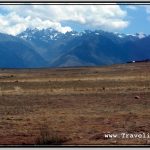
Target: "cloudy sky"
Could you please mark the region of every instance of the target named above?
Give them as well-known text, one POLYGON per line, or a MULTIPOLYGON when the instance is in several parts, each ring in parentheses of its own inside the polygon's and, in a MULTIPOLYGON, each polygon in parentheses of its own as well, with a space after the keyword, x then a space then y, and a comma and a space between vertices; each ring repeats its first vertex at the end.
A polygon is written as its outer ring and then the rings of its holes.
POLYGON ((150 5, 0 5, 0 32, 14 35, 18 34, 23 31, 27 28, 34 28, 43 29, 51 27, 63 33, 74 30, 81 31, 87 29, 100 29, 108 31, 126 33, 133 34, 139 32, 150 34, 150 5))

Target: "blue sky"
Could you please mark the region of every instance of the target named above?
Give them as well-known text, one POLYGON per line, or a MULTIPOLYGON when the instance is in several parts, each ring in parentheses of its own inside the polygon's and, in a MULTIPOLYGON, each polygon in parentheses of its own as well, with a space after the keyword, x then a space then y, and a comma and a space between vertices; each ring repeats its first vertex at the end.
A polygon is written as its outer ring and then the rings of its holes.
POLYGON ((123 6, 121 6, 122 9, 127 11, 128 15, 127 14, 126 19, 130 21, 130 23, 128 27, 122 30, 122 32, 127 33, 131 33, 142 32, 148 34, 150 34, 150 14, 149 14, 143 4, 143 6, 136 5, 132 5, 136 8, 135 9, 131 9, 127 7, 123 6))
POLYGON ((15 35, 20 33, 28 28, 34 28, 43 29, 51 27, 63 33, 68 32, 73 30, 82 31, 86 29, 91 29, 95 30, 99 29, 108 31, 112 32, 116 32, 132 34, 141 32, 146 34, 150 34, 150 5, 0 5, 0 32, 15 35))

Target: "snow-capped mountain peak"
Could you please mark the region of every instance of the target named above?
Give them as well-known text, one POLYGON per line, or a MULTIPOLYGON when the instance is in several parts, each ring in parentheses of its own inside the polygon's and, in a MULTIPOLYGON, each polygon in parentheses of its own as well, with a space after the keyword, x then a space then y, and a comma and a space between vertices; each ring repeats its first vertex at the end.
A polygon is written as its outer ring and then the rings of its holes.
MULTIPOLYGON (((61 33, 51 28, 46 29, 27 29, 16 37, 7 35, 1 34, 1 46, 1 50, 0 55, 3 56, 0 60, 2 60, 1 64, 7 60, 7 59, 12 61, 8 65, 14 68, 16 64, 21 63, 20 67, 46 66, 46 65, 54 67, 59 66, 74 66, 79 65, 83 66, 96 65, 108 65, 118 63, 123 63, 134 60, 140 60, 149 59, 150 57, 149 46, 150 48, 150 37, 142 33, 132 34, 116 33, 99 30, 91 31, 87 30, 82 32, 73 31, 64 33, 61 33), (13 48, 13 56, 8 55, 10 51, 12 55, 12 49, 9 47, 13 48), (14 65, 11 65, 15 59, 18 59, 14 65), (7 41, 8 45, 3 43, 7 41), (11 56, 9 57, 3 57, 5 56, 11 56), (39 59, 41 61, 39 64, 39 59), (26 57, 26 60, 23 58, 26 57), (34 59, 36 60, 34 63, 34 59)), ((7 62, 3 67, 8 66, 7 62)))
POLYGON ((59 32, 54 29, 50 28, 44 29, 36 29, 38 28, 32 29, 29 28, 27 29, 23 32, 17 35, 19 37, 26 40, 34 40, 39 39, 44 41, 55 40, 56 40, 59 35, 63 33, 61 33, 59 32))
POLYGON ((86 36, 94 34, 94 35, 99 36, 105 36, 103 35, 110 37, 108 38, 113 38, 113 41, 115 37, 117 39, 128 40, 136 40, 141 39, 146 37, 147 35, 141 32, 140 33, 132 34, 127 34, 115 32, 108 32, 100 30, 96 30, 94 31, 90 30, 86 30, 81 32, 74 31, 63 33, 59 32, 52 28, 43 29, 39 29, 35 28, 35 29, 28 28, 23 32, 18 35, 17 36, 23 39, 28 40, 32 40, 39 39, 45 41, 54 40, 58 40, 59 38, 74 37, 86 35, 86 36))
POLYGON ((141 32, 140 33, 136 33, 136 36, 140 39, 145 38, 147 35, 141 32))

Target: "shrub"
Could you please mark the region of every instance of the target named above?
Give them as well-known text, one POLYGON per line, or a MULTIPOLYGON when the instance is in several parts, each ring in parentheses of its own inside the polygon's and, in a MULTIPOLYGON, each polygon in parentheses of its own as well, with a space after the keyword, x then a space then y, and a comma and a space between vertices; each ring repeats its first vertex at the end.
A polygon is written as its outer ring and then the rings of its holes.
POLYGON ((50 131, 47 125, 44 125, 44 127, 43 125, 41 129, 40 127, 40 134, 38 138, 36 140, 36 145, 61 145, 68 140, 67 139, 67 138, 61 135, 57 135, 59 134, 57 132, 52 130, 50 131))

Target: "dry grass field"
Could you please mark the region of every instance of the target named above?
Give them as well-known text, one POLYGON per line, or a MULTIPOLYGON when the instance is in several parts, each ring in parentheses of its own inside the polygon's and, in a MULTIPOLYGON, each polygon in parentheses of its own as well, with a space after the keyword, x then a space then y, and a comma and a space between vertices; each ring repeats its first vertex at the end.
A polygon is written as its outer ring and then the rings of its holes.
POLYGON ((104 133, 150 133, 150 63, 134 63, 129 64, 116 65, 105 67, 94 67, 72 68, 48 69, 26 69, 22 70, 8 69, 0 69, 0 145, 79 145, 142 145, 150 145, 150 139, 143 139, 136 138, 132 139, 112 138, 105 138, 104 133))

